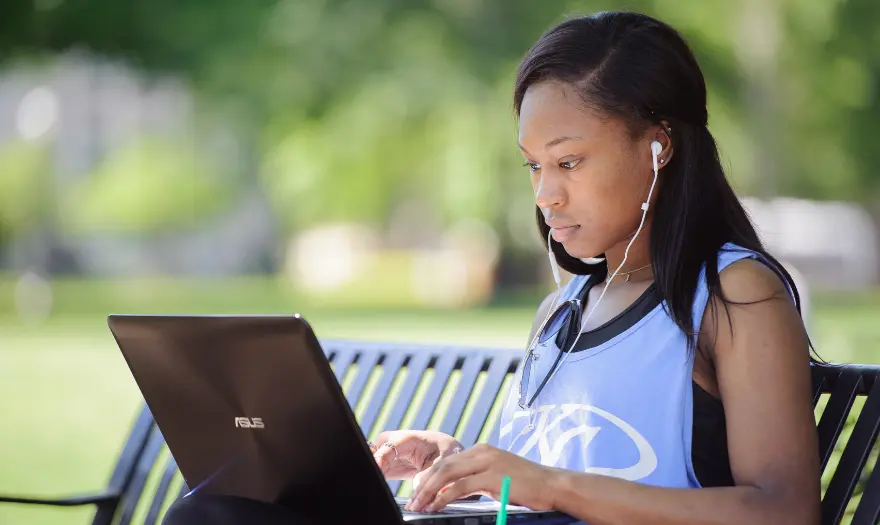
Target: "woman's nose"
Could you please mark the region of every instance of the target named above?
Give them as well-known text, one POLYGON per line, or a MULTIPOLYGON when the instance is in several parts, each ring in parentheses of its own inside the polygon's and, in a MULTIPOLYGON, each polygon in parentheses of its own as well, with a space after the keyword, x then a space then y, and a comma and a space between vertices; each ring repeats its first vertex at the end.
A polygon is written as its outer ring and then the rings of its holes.
POLYGON ((542 174, 535 189, 535 200, 538 207, 544 209, 549 209, 564 203, 564 190, 558 182, 554 181, 554 177, 542 174))

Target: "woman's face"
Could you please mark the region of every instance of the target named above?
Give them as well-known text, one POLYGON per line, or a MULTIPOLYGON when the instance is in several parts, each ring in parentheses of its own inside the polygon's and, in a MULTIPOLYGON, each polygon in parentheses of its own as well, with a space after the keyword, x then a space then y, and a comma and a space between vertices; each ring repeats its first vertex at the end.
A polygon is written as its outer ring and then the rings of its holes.
MULTIPOLYGON (((531 86, 525 93, 520 112, 519 144, 529 168, 537 205, 542 211, 555 239, 562 244, 570 255, 581 258, 597 256, 627 243, 638 227, 642 215, 641 204, 647 198, 653 178, 652 159, 650 145, 657 128, 647 131, 643 137, 633 138, 622 120, 599 115, 587 109, 573 87, 562 82, 546 81, 531 86)), ((640 235, 640 240, 649 226, 646 221, 645 229, 640 235)), ((655 186, 652 201, 659 191, 655 186)))

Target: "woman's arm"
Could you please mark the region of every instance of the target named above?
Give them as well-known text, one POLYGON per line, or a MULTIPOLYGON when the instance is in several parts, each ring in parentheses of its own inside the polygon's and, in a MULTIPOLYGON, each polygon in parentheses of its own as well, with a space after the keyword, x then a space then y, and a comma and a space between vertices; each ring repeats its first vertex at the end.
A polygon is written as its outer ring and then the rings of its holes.
POLYGON ((733 264, 721 273, 722 288, 729 301, 753 304, 723 306, 717 299, 709 305, 703 320, 700 344, 712 345, 719 388, 725 409, 731 470, 737 486, 694 490, 661 488, 600 476, 560 470, 552 477, 556 486, 553 507, 594 525, 631 523, 664 525, 669 524, 818 524, 820 519, 820 479, 817 435, 811 397, 808 345, 801 319, 783 284, 776 274, 758 261, 745 260, 733 264))

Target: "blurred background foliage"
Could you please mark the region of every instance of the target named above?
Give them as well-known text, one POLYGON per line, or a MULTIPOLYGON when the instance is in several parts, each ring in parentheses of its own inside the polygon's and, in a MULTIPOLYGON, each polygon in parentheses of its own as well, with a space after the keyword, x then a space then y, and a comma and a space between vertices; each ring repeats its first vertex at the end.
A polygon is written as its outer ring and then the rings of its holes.
MULTIPOLYGON (((394 205, 404 194, 428 200, 443 222, 478 215, 503 231, 511 197, 529 195, 517 162, 509 98, 516 62, 537 36, 564 15, 604 9, 629 8, 657 14, 682 31, 696 49, 711 88, 710 126, 717 135, 738 188, 749 194, 852 200, 877 208, 880 153, 873 131, 880 107, 875 85, 880 59, 876 22, 880 6, 866 0, 819 2, 755 0, 735 3, 713 0, 683 4, 668 0, 613 2, 442 0, 427 1, 373 0, 156 1, 147 3, 122 3, 103 0, 14 0, 0 22, 0 54, 5 62, 38 61, 68 50, 84 50, 134 65, 144 73, 180 76, 196 91, 209 127, 222 119, 245 138, 253 166, 235 175, 258 182, 271 197, 272 206, 285 232, 327 220, 368 221, 380 225, 392 219, 394 205)), ((77 190, 73 199, 89 206, 72 206, 64 214, 76 229, 122 228, 140 230, 160 229, 178 215, 170 211, 166 221, 147 218, 153 196, 162 194, 176 169, 196 179, 181 191, 166 196, 170 207, 208 216, 224 203, 223 188, 245 183, 233 176, 214 181, 191 164, 200 162, 174 146, 147 142, 116 153, 99 167, 95 182, 77 190), (146 155, 163 164, 131 170, 146 155), (123 182, 112 182, 114 169, 133 171, 123 182)), ((41 210, 29 199, 38 178, 21 175, 41 166, 31 146, 10 144, 0 154, 4 169, 0 190, 6 200, 1 227, 7 236, 20 233, 41 210)))

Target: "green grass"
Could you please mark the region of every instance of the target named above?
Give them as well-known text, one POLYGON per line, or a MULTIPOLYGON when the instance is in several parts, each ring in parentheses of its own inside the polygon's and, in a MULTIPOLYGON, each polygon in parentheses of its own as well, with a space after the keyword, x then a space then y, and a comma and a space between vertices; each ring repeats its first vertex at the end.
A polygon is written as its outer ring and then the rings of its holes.
MULTIPOLYGON (((365 310, 316 304, 295 308, 288 292, 277 289, 277 282, 247 281, 208 285, 182 286, 167 282, 159 287, 118 287, 69 283, 71 290, 57 292, 56 315, 40 326, 23 325, 12 313, 12 302, 0 280, 0 414, 5 422, 0 437, 0 494, 54 496, 102 490, 140 404, 140 396, 105 324, 107 312, 278 312, 303 311, 321 338, 345 338, 396 341, 442 342, 491 346, 524 346, 538 294, 531 305, 459 311, 400 309, 365 310)), ((827 296, 815 298, 812 331, 817 350, 826 360, 869 363, 880 363, 880 294, 855 296, 827 296)), ((91 510, 34 510, 0 504, 0 523, 35 524, 88 523, 91 510)))

